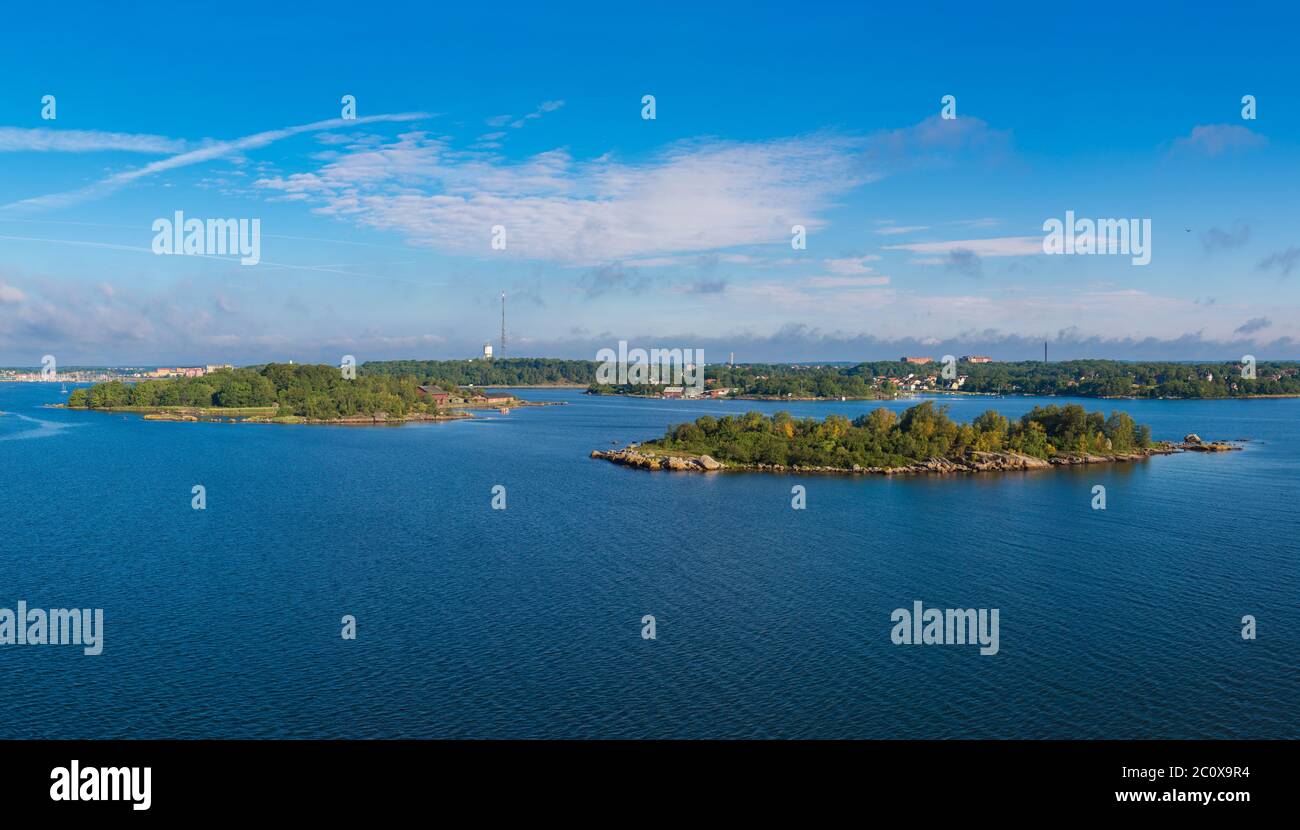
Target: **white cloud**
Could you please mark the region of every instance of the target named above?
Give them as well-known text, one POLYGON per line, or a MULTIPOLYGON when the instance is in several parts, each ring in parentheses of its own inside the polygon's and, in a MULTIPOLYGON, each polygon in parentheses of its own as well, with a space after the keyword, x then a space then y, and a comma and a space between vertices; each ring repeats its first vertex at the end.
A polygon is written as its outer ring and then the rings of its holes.
POLYGON ((155 135, 115 133, 111 132, 75 130, 59 130, 44 128, 26 129, 0 126, 0 152, 62 152, 77 153, 114 151, 153 154, 179 153, 185 150, 186 142, 155 135))
POLYGON ((880 256, 872 255, 867 255, 859 257, 823 260, 824 267, 832 273, 842 275, 856 275, 870 273, 873 269, 866 265, 866 262, 879 260, 880 256))
POLYGON ((114 174, 82 189, 32 198, 4 206, 6 208, 25 208, 44 209, 68 206, 112 192, 138 179, 175 169, 217 159, 238 156, 248 150, 264 147, 277 141, 300 134, 376 122, 406 121, 427 117, 423 112, 370 116, 346 120, 338 118, 254 134, 233 140, 212 142, 197 149, 182 153, 133 169, 114 174))
POLYGON ((13 286, 0 282, 0 304, 17 304, 23 302, 26 298, 25 293, 13 286))
POLYGON ((489 255, 490 228, 499 224, 507 228, 507 254, 581 265, 788 240, 793 223, 816 229, 824 224, 819 217, 841 192, 873 178, 856 162, 856 140, 828 135, 749 143, 702 141, 677 144, 646 161, 622 164, 605 156, 589 161, 577 161, 566 150, 552 150, 515 163, 451 152, 442 140, 411 133, 381 148, 345 155, 313 173, 263 178, 255 184, 269 191, 313 194, 318 212, 405 234, 412 243, 458 253, 489 255))
POLYGON ((510 123, 510 127, 516 129, 523 127, 530 120, 540 119, 545 114, 557 110, 564 106, 565 102, 562 100, 554 100, 552 101, 544 101, 535 111, 516 120, 510 123))
POLYGON ((818 288, 857 287, 877 286, 888 285, 891 277, 885 276, 855 277, 837 276, 820 276, 811 278, 806 281, 807 286, 818 288))
MULTIPOLYGON (((945 255, 960 251, 980 257, 1002 257, 1029 256, 1043 253, 1043 239, 1039 236, 1021 236, 903 244, 882 247, 886 250, 903 250, 918 254, 945 255)), ((945 256, 931 257, 917 260, 918 264, 945 264, 950 260, 945 256)))
POLYGON ((1175 140, 1173 147, 1175 151, 1188 151, 1208 156, 1216 156, 1228 151, 1249 149, 1263 146, 1268 143, 1266 138, 1241 125, 1227 124, 1196 125, 1189 135, 1175 140))
MULTIPOLYGON (((267 192, 310 194, 317 213, 404 235, 411 243, 457 254, 514 257, 586 266, 613 261, 666 266, 671 256, 789 241, 792 224, 815 230, 825 227, 825 215, 847 191, 905 167, 946 162, 965 149, 999 149, 1006 138, 976 118, 946 123, 935 116, 911 127, 859 137, 826 132, 769 141, 737 142, 703 139, 675 144, 646 159, 622 162, 608 154, 584 161, 559 148, 517 162, 494 155, 453 151, 445 140, 412 133, 395 142, 338 156, 314 171, 264 177, 255 184, 267 192), (492 253, 489 242, 493 225, 507 227, 507 250, 492 253)), ((561 101, 544 103, 534 115, 559 108, 561 101)))

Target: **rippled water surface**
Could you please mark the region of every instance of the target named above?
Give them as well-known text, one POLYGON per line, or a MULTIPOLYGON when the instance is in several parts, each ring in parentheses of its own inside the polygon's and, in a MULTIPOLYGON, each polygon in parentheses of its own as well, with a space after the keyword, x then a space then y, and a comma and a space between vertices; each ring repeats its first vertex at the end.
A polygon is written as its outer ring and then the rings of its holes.
MULTIPOLYGON (((73 647, 0 645, 0 675, 8 692, 0 737, 1300 737, 1300 401, 1083 401, 1088 408, 1125 409, 1161 437, 1250 438, 1240 454, 1181 454, 1129 465, 963 477, 853 478, 642 472, 588 459, 590 450, 660 435, 667 425, 707 414, 779 409, 773 404, 592 398, 571 390, 525 390, 526 397, 567 403, 454 423, 369 427, 192 424, 42 408, 62 399, 57 384, 0 385, 0 607, 102 607, 106 628, 103 654, 94 658, 73 647), (986 657, 970 646, 894 646, 889 612, 917 600, 931 608, 1000 608, 1000 652, 986 657), (807 510, 789 509, 793 484, 807 486, 807 510), (359 620, 355 642, 339 637, 345 613, 359 620), (642 615, 657 617, 657 641, 640 637, 642 615), (489 509, 495 484, 506 486, 508 510, 489 509), (1258 640, 1241 639, 1241 617, 1258 619, 1258 640), (207 510, 190 509, 194 484, 207 487, 207 510), (1094 484, 1107 487, 1107 510, 1090 509, 1094 484)), ((1041 400, 953 398, 951 414, 966 421, 990 406, 1016 417, 1041 400)), ((875 403, 791 404, 796 415, 861 414, 875 403)))

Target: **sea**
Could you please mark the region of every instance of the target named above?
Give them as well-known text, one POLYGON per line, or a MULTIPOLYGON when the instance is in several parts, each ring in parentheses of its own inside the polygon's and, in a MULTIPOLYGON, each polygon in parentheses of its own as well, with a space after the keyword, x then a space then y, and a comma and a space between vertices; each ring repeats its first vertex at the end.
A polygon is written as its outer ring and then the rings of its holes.
MULTIPOLYGON (((49 408, 65 399, 58 384, 0 383, 0 607, 104 609, 102 654, 88 655, 76 645, 0 644, 1 738, 1210 738, 1300 738, 1300 400, 1080 400, 1089 409, 1126 411, 1161 439, 1242 439, 1242 452, 1177 454, 1134 463, 1003 473, 910 477, 842 477, 792 474, 647 472, 590 459, 590 452, 660 436, 669 425, 708 415, 787 410, 799 417, 856 416, 882 405, 899 411, 922 400, 825 402, 681 401, 588 396, 574 389, 525 389, 520 396, 563 405, 486 412, 472 420, 376 427, 155 422, 129 415, 49 408), (1000 647, 992 655, 971 644, 895 644, 893 614, 918 602, 928 609, 998 609, 1000 647)), ((1057 398, 945 396, 937 398, 960 421, 992 408, 1012 418, 1057 398)))

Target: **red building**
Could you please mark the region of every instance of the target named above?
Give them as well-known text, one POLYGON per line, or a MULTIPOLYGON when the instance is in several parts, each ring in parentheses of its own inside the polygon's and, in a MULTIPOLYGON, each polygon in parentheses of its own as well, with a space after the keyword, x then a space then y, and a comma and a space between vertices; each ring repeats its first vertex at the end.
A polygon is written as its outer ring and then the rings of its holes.
POLYGON ((439 407, 446 406, 450 401, 450 394, 444 390, 434 386, 422 386, 417 387, 420 395, 427 398, 439 407))

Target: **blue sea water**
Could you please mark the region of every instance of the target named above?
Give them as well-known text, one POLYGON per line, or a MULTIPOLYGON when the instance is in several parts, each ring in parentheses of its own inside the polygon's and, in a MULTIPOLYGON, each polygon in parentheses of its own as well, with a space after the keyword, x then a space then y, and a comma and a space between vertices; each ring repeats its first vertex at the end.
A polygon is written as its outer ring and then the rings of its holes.
MULTIPOLYGON (((1300 738, 1300 518, 1300 400, 1202 401, 1082 401, 1088 408, 1125 409, 1161 437, 1250 438, 1243 453, 1164 456, 1137 464, 959 477, 864 478, 643 472, 589 459, 590 450, 660 435, 667 425, 707 414, 778 410, 774 403, 593 398, 571 390, 525 390, 525 397, 566 403, 461 422, 387 427, 286 426, 145 422, 138 417, 43 408, 62 399, 55 384, 0 385, 0 606, 104 608, 106 637, 99 657, 72 647, 0 645, 4 738, 287 737, 1300 738), (975 646, 893 645, 890 612, 918 600, 928 607, 1000 609, 1000 653, 983 657, 975 646), (807 487, 807 510, 790 509, 794 484, 807 487), (1107 487, 1107 510, 1091 510, 1093 485, 1107 487), (341 639, 341 617, 357 617, 357 639, 341 639), (1258 639, 1242 640, 1241 618, 1257 618, 1258 639), (506 486, 507 510, 490 509, 496 484, 506 486), (195 484, 206 487, 207 510, 190 508, 195 484), (657 640, 640 637, 645 614, 657 619, 657 640)), ((1014 418, 1042 400, 945 398, 963 421, 991 406, 1014 418)), ((795 415, 861 414, 877 403, 791 403, 795 415)))

